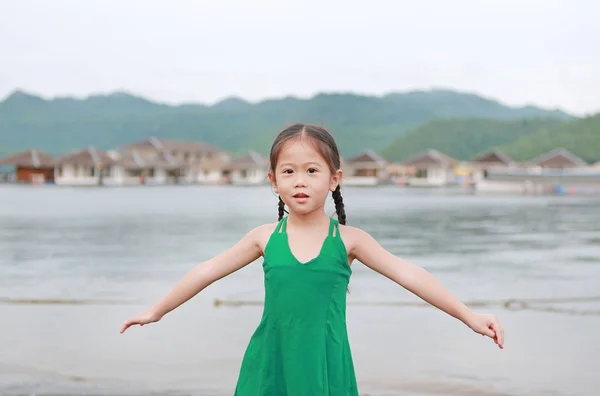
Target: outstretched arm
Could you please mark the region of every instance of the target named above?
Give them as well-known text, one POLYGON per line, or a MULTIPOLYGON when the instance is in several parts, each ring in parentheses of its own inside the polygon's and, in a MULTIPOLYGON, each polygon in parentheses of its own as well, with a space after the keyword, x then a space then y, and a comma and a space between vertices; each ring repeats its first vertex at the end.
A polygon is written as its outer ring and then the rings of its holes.
POLYGON ((355 239, 354 247, 350 253, 362 263, 400 285, 425 301, 438 308, 461 321, 477 333, 491 337, 499 347, 503 349, 504 337, 504 331, 496 318, 492 315, 475 314, 443 286, 426 270, 410 262, 400 259, 383 248, 371 235, 357 228, 353 228, 355 239))
POLYGON ((122 333, 129 327, 137 324, 141 325, 156 322, 168 313, 186 302, 212 283, 240 269, 260 257, 262 253, 260 242, 260 236, 263 231, 263 225, 252 230, 247 234, 236 244, 226 251, 194 267, 176 284, 172 290, 161 299, 150 309, 131 318, 124 323, 120 332, 122 333))

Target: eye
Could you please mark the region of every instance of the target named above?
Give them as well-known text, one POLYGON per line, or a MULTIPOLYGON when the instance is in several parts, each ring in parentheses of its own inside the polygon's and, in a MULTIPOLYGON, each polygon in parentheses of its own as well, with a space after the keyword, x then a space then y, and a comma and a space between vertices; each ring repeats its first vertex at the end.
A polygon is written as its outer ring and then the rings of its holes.
POLYGON ((290 174, 293 173, 293 170, 289 169, 284 169, 283 172, 284 173, 290 174))
POLYGON ((317 172, 317 169, 315 168, 309 168, 308 171, 308 173, 313 173, 317 172))

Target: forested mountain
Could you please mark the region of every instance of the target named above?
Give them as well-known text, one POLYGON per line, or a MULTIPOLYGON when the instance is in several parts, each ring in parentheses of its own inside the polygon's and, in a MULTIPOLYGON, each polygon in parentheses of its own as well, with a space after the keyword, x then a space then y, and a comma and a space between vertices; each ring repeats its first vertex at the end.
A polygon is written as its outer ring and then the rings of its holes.
POLYGON ((381 151, 409 130, 436 119, 454 117, 485 118, 499 120, 514 120, 524 118, 545 118, 570 119, 569 115, 561 111, 533 107, 513 108, 476 95, 447 90, 433 90, 390 94, 383 96, 367 96, 352 94, 320 94, 308 99, 289 97, 250 103, 238 98, 229 98, 211 106, 199 104, 187 104, 174 106, 157 103, 123 92, 106 95, 95 95, 82 99, 65 97, 48 100, 20 91, 15 92, 0 103, 0 149, 6 153, 34 147, 57 154, 66 152, 92 144, 103 150, 150 136, 199 140, 235 152, 251 149, 266 153, 275 134, 286 125, 296 122, 316 123, 327 127, 335 135, 344 156, 350 156, 368 148, 381 151))
POLYGON ((392 142, 382 153, 385 158, 391 160, 403 160, 415 154, 428 149, 436 149, 459 160, 468 160, 493 148, 511 143, 518 139, 532 135, 541 130, 555 127, 561 125, 565 122, 557 119, 545 118, 531 118, 515 120, 470 119, 453 119, 435 120, 418 127, 392 142))

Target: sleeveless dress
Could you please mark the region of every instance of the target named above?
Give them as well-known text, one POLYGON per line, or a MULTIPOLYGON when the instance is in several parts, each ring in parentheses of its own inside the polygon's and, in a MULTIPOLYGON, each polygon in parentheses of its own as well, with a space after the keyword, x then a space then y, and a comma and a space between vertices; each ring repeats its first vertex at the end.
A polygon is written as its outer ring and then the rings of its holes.
POLYGON ((242 362, 234 396, 359 396, 346 325, 346 295, 351 272, 345 246, 340 236, 338 222, 330 217, 329 232, 318 256, 305 263, 299 262, 290 250, 286 230, 287 216, 278 223, 265 248, 263 267, 264 271, 265 299, 262 318, 249 343, 242 362))

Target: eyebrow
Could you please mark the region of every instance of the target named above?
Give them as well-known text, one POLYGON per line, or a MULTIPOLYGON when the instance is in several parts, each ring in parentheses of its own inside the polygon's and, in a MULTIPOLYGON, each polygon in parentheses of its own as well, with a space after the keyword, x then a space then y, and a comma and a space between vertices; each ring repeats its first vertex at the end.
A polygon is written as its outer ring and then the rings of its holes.
MULTIPOLYGON (((318 162, 310 161, 303 164, 299 164, 301 165, 308 166, 306 165, 311 165, 324 166, 318 162)), ((278 165, 280 166, 292 166, 296 164, 294 164, 289 162, 285 162, 280 164, 278 165)))

